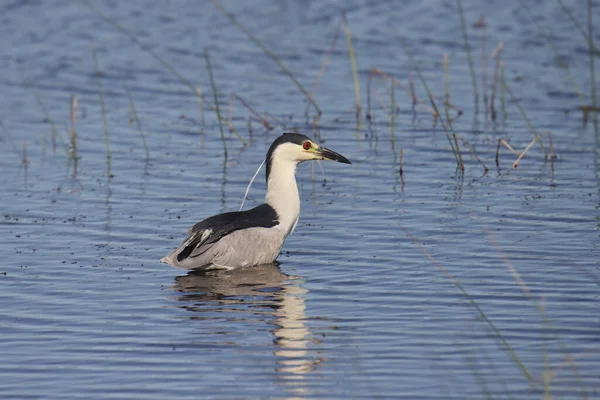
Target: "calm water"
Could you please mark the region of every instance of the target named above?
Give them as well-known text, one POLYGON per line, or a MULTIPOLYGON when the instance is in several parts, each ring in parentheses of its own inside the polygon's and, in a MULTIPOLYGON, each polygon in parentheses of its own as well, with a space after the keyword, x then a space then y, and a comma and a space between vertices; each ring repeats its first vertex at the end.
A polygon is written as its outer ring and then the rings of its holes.
MULTIPOLYGON (((482 108, 475 114, 473 90, 455 1, 366 2, 362 1, 259 1, 222 3, 287 64, 300 82, 310 91, 344 10, 354 39, 363 108, 366 104, 369 69, 379 67, 408 87, 407 73, 416 71, 397 37, 407 39, 433 92, 444 94, 442 55, 448 53, 451 100, 465 112, 453 125, 491 170, 486 174, 463 147, 466 171, 460 174, 444 134, 424 109, 413 119, 410 97, 397 88, 394 95, 399 107, 392 139, 389 108, 391 94, 380 83, 372 94, 373 120, 357 129, 351 109, 356 102, 345 36, 341 35, 314 98, 322 110, 320 141, 354 161, 351 166, 323 162, 326 185, 318 165, 304 164, 297 170, 303 209, 297 230, 286 242, 278 265, 196 276, 157 262, 182 240, 188 225, 216 213, 238 209, 245 187, 275 136, 292 127, 315 136, 305 117, 306 100, 295 85, 261 50, 209 2, 146 2, 144 7, 112 1, 94 2, 111 20, 120 24, 212 99, 203 51, 209 49, 223 114, 229 115, 230 94, 237 93, 277 128, 269 133, 255 121, 249 134, 247 109, 237 100, 232 107, 233 125, 249 144, 245 147, 225 128, 229 156, 225 161, 216 116, 206 108, 203 123, 195 94, 149 53, 80 2, 7 0, 1 4, 0 195, 0 398, 342 398, 543 398, 545 372, 551 374, 549 389, 555 398, 596 398, 600 391, 600 190, 600 136, 581 122, 580 102, 559 63, 565 61, 587 97, 590 86, 587 47, 579 31, 554 1, 530 3, 562 55, 559 61, 517 1, 463 1, 481 91, 481 38, 473 25, 481 15, 487 16, 487 54, 503 39, 507 81, 538 131, 552 130, 556 161, 545 163, 540 148, 534 145, 516 170, 509 168, 515 157, 503 148, 498 169, 494 161, 497 139, 504 138, 521 151, 533 137, 514 104, 508 101, 506 124, 486 122, 482 108), (77 95, 77 175, 59 139, 53 153, 50 117, 67 143, 71 95, 77 95), (104 130, 98 82, 103 83, 114 178, 108 179, 104 130), (130 124, 129 90, 150 149, 147 160, 137 125, 130 124), (101 80, 95 72, 92 50, 96 50, 101 80), (403 152, 403 180, 398 173, 400 147, 403 152), (26 170, 22 163, 25 141, 29 163, 26 170), (530 384, 515 356, 534 379, 530 384)), ((265 187, 262 173, 250 191, 246 208, 262 202, 265 187)), ((586 22, 584 1, 565 1, 579 21, 586 22)), ((427 96, 414 74, 419 97, 427 96)), ((600 20, 600 8, 595 3, 594 18, 600 20)), ((487 64, 489 85, 494 63, 487 64)))

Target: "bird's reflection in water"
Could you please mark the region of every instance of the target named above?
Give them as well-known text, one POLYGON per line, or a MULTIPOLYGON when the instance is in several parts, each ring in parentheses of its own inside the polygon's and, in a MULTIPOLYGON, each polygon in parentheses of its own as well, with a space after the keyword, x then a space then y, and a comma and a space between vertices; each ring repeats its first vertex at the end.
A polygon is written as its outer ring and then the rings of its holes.
MULTIPOLYGON (((309 373, 322 361, 308 346, 313 337, 306 325, 305 305, 303 295, 308 291, 301 286, 302 278, 287 275, 280 271, 279 264, 269 264, 248 268, 241 268, 227 271, 219 270, 190 274, 177 277, 174 288, 182 294, 177 299, 186 303, 182 308, 196 312, 215 312, 215 306, 219 307, 219 311, 244 314, 251 313, 253 318, 274 327, 271 331, 274 336, 276 363, 275 368, 287 392, 294 398, 302 398, 307 395, 305 375, 309 373)), ((229 324, 248 320, 248 318, 227 318, 229 324)), ((225 332, 228 327, 221 327, 225 332)))

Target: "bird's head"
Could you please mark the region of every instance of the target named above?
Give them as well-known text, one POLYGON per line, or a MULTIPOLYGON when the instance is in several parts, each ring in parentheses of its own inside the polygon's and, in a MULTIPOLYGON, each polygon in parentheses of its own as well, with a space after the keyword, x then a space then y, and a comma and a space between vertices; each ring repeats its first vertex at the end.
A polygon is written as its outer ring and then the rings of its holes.
POLYGON ((305 135, 294 133, 284 133, 275 140, 270 147, 267 154, 267 178, 269 175, 272 164, 277 161, 284 161, 296 163, 313 160, 330 160, 348 164, 352 164, 347 158, 338 153, 319 145, 305 135))

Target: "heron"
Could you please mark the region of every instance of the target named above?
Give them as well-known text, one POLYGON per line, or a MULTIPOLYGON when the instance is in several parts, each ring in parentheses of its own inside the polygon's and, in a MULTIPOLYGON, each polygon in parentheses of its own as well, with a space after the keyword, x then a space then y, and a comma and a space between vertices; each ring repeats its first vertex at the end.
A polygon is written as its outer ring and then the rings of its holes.
POLYGON ((197 223, 188 229, 186 238, 180 246, 160 260, 174 267, 191 270, 228 269, 272 263, 277 259, 287 236, 293 232, 298 222, 300 211, 300 198, 295 176, 297 165, 302 162, 313 160, 329 160, 347 164, 352 164, 347 158, 336 152, 321 146, 303 134, 293 133, 284 133, 273 141, 266 155, 266 174, 267 190, 264 203, 248 210, 222 213, 208 218, 197 223))

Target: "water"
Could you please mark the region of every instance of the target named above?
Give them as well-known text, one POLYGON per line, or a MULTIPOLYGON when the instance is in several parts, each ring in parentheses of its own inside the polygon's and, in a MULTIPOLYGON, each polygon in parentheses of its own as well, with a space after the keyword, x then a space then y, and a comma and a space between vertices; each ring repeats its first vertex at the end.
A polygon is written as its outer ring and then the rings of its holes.
MULTIPOLYGON (((481 91, 480 32, 471 27, 481 14, 487 16, 487 53, 503 39, 507 81, 538 131, 551 130, 556 160, 544 162, 540 147, 534 145, 515 171, 510 167, 515 158, 503 147, 497 169, 494 161, 498 137, 522 151, 533 137, 514 104, 508 103, 506 124, 487 122, 481 109, 475 117, 473 91, 455 2, 330 2, 227 2, 223 3, 286 64, 305 87, 311 88, 345 9, 357 57, 364 108, 370 67, 378 67, 408 86, 408 73, 412 71, 420 98, 427 97, 397 37, 407 39, 433 92, 443 94, 442 54, 449 54, 451 99, 465 112, 453 125, 490 169, 487 175, 463 147, 466 171, 461 175, 443 132, 422 109, 413 121, 410 98, 400 90, 394 91, 399 107, 392 144, 389 117, 373 91, 373 122, 357 130, 353 113, 344 113, 356 103, 345 37, 341 35, 314 98, 321 108, 320 136, 324 144, 353 160, 352 166, 323 162, 325 185, 318 165, 302 164, 298 172, 303 209, 297 230, 286 242, 278 265, 194 277, 157 261, 179 243, 190 224, 216 213, 238 208, 246 185, 276 134, 293 127, 314 136, 302 94, 268 57, 210 3, 149 1, 145 7, 107 1, 94 4, 175 68, 212 100, 203 51, 209 48, 223 113, 228 116, 230 93, 239 94, 278 128, 268 134, 256 121, 249 137, 246 109, 237 100, 233 107, 233 125, 249 143, 245 148, 225 127, 229 157, 225 162, 216 116, 206 108, 203 129, 196 96, 151 55, 80 2, 5 2, 1 15, 2 52, 0 163, 1 245, 0 292, 0 398, 40 398, 542 398, 546 370, 553 373, 549 389, 555 398, 595 398, 600 390, 599 247, 599 138, 591 125, 583 126, 577 97, 553 53, 518 2, 463 2, 481 91), (67 144, 71 95, 78 95, 77 128, 78 163, 76 176, 59 139, 53 154, 50 124, 37 101, 36 92, 67 144), (108 180, 104 128, 92 51, 96 49, 105 100, 114 178, 108 180), (131 123, 126 89, 130 91, 150 149, 147 161, 138 128, 131 123), (518 358, 535 382, 530 384, 514 357, 518 358), (403 178, 398 173, 400 147, 403 151, 403 178), (28 169, 22 165, 24 141, 27 145, 28 169), (575 361, 576 371, 567 364, 565 349, 575 361)), ((534 9, 587 97, 590 85, 587 47, 579 32, 554 2, 541 2, 534 9)), ((246 208, 262 202, 265 187, 262 173, 249 193, 246 208)), ((566 3, 581 22, 587 17, 582 2, 566 3)), ((389 107, 390 94, 378 85, 379 98, 389 107)), ((494 70, 488 61, 488 83, 494 70)))

